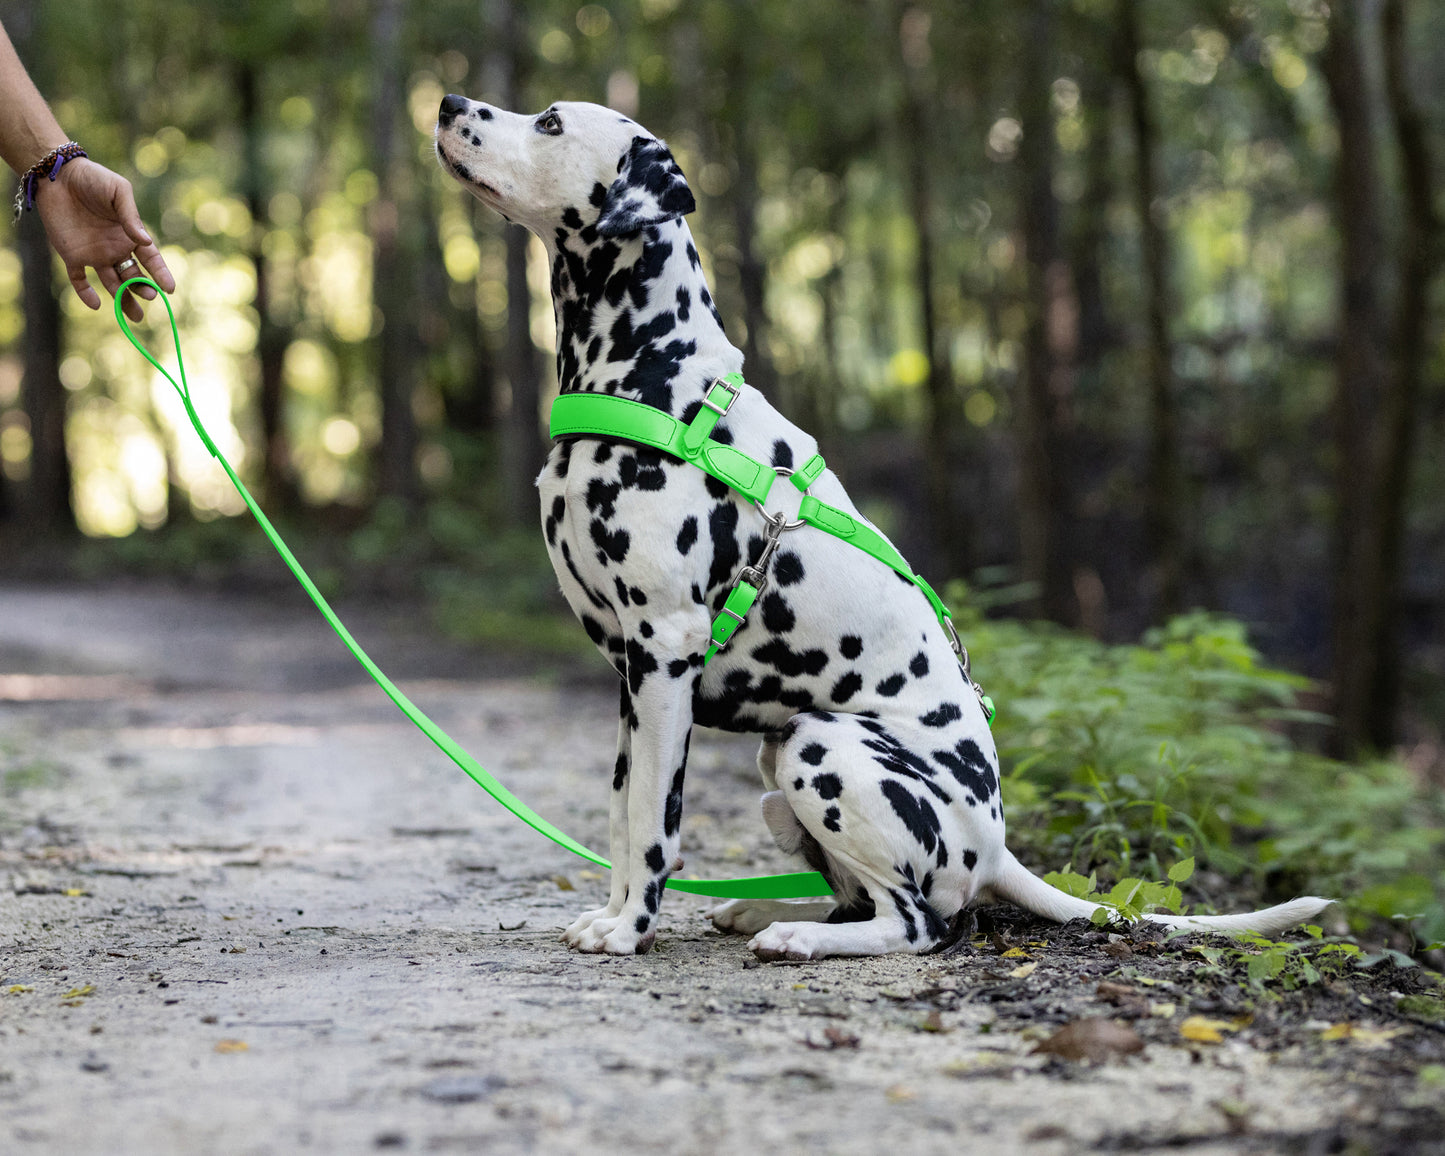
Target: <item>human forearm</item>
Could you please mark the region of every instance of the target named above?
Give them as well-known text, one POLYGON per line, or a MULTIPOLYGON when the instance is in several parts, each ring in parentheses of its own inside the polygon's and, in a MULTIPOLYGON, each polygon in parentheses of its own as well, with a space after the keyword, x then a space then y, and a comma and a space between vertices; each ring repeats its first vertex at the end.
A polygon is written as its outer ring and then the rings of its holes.
POLYGON ((0 157, 19 175, 52 150, 65 143, 67 138, 45 101, 25 71, 4 28, 0 24, 0 157))

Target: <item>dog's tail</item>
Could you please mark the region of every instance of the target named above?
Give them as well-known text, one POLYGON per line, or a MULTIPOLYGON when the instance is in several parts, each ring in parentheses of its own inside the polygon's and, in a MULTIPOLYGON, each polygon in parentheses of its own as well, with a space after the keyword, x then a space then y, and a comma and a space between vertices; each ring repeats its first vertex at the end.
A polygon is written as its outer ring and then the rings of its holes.
MULTIPOLYGON (((1000 873, 990 886, 994 894, 1036 914, 1061 922, 1074 918, 1090 918, 1100 905, 1069 895, 1034 875, 1005 848, 1000 873)), ((1248 913, 1216 916, 1182 916, 1149 914, 1147 920, 1164 926, 1224 934, 1249 931, 1264 935, 1273 935, 1295 926, 1316 915, 1333 901, 1317 897, 1302 897, 1272 907, 1248 913)))

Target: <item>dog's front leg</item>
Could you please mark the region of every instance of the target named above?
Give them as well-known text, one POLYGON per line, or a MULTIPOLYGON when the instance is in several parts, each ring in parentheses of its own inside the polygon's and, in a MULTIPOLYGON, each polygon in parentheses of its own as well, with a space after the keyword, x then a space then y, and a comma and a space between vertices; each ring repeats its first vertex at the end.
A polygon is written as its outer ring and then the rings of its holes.
POLYGON ((631 741, 633 713, 627 684, 625 679, 621 684, 617 755, 611 784, 609 810, 609 854, 613 863, 609 901, 605 907, 583 913, 564 932, 562 940, 576 947, 583 932, 599 919, 612 919, 618 916, 623 906, 627 891, 627 873, 614 865, 627 863, 629 842, 628 823, 628 806, 631 754, 631 741))
POLYGON ((567 941, 582 951, 615 954, 646 953, 655 941, 661 900, 667 877, 680 865, 680 830, 683 786, 691 723, 692 678, 675 676, 646 662, 646 655, 629 647, 628 674, 633 713, 626 790, 626 830, 625 856, 614 857, 612 894, 616 902, 621 884, 622 901, 615 914, 602 914, 567 932, 567 941))

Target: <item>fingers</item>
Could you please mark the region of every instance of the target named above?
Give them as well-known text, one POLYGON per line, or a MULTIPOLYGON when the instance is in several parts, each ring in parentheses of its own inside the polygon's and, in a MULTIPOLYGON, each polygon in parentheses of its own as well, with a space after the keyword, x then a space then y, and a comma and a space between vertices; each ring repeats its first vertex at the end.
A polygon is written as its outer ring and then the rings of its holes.
MULTIPOLYGON (((120 177, 112 201, 119 223, 133 243, 135 254, 151 278, 167 292, 174 292, 175 282, 161 255, 160 250, 146 229, 138 213, 130 183, 120 177)), ((148 299, 154 299, 155 293, 147 287, 139 287, 138 292, 148 299)))
POLYGON ((79 299, 92 310, 99 310, 101 305, 100 297, 89 283, 86 274, 84 266, 77 266, 67 265, 67 276, 79 299))
MULTIPOLYGON (((113 266, 103 266, 96 270, 104 287, 113 298, 117 295, 123 280, 113 266)), ((132 291, 128 290, 123 294, 122 309, 126 316, 133 322, 140 322, 143 318, 143 312, 132 291)), ((134 276, 134 272, 128 270, 128 275, 134 276)))

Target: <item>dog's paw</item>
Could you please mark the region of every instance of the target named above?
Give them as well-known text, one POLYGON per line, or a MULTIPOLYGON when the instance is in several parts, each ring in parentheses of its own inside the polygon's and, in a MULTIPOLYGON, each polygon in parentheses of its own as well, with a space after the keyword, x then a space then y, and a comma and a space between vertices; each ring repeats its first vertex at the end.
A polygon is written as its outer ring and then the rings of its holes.
POLYGON ((817 941, 817 929, 822 925, 807 923, 790 923, 778 922, 771 925, 754 936, 748 945, 758 958, 765 961, 783 960, 806 961, 828 954, 817 941))
POLYGON ((565 929, 561 939, 571 947, 580 947, 583 936, 598 921, 612 920, 614 924, 619 911, 610 907, 604 907, 584 913, 565 929))
POLYGON ((574 923, 563 938, 574 948, 585 953, 619 955, 645 954, 652 948, 656 933, 653 927, 644 932, 637 931, 635 919, 629 919, 624 915, 609 915, 604 911, 589 913, 574 923), (573 935, 573 929, 582 924, 584 919, 588 922, 573 935))
POLYGON ((735 899, 724 902, 705 913, 718 930, 751 935, 761 931, 778 920, 792 914, 784 905, 776 901, 744 899, 735 899))

